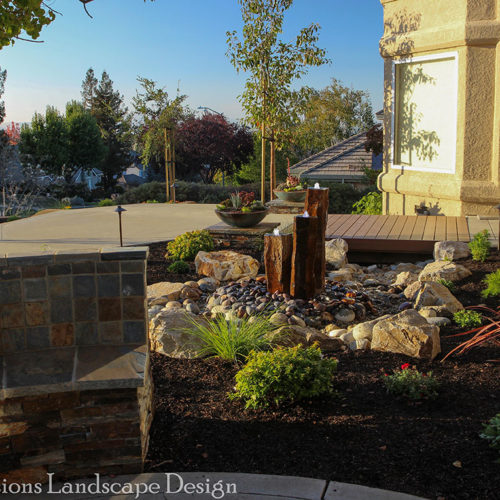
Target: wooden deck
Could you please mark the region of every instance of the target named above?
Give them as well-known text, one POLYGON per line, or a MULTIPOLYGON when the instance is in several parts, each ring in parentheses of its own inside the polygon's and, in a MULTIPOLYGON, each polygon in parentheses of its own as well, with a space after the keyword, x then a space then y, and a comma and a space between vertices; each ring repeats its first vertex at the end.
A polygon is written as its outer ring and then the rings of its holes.
POLYGON ((466 217, 381 215, 331 214, 328 219, 326 234, 326 239, 343 238, 348 243, 350 251, 355 252, 415 253, 432 253, 435 242, 445 240, 469 242, 470 238, 468 223, 466 217))

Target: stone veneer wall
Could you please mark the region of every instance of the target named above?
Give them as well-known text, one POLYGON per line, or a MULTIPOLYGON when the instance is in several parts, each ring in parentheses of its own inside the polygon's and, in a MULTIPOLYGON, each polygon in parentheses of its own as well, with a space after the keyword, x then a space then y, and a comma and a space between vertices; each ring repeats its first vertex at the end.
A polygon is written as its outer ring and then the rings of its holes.
POLYGON ((150 374, 147 334, 146 280, 145 263, 148 248, 132 248, 82 252, 64 252, 27 256, 9 256, 0 259, 0 356, 2 375, 2 386, 0 392, 0 479, 12 482, 43 482, 47 480, 47 473, 54 472, 55 478, 64 479, 95 473, 132 473, 141 471, 147 450, 149 429, 152 419, 152 384, 150 374))

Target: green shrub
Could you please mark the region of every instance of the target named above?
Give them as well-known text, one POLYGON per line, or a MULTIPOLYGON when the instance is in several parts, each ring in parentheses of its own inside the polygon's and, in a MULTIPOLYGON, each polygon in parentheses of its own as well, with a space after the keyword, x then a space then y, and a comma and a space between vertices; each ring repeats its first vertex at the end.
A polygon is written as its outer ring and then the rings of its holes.
POLYGON ((437 390, 439 386, 439 382, 432 376, 432 372, 424 373, 419 372, 416 368, 412 367, 407 363, 405 363, 391 375, 385 374, 383 380, 386 386, 388 392, 398 396, 402 396, 408 399, 416 400, 425 399, 435 399, 438 395, 437 390))
POLYGON ((472 236, 473 238, 468 245, 470 249, 472 256, 472 260, 484 262, 488 256, 490 250, 489 233, 486 229, 472 236))
POLYGON ((245 360, 251 351, 258 351, 268 349, 272 344, 271 333, 277 328, 269 322, 267 317, 261 316, 253 316, 251 321, 247 318, 227 321, 221 314, 214 319, 201 323, 194 319, 189 319, 190 325, 180 331, 186 334, 194 336, 203 346, 198 351, 200 357, 219 357, 225 360, 237 362, 245 360))
POLYGON ((168 255, 177 260, 186 260, 190 261, 194 259, 199 251, 211 251, 214 247, 214 241, 207 230, 196 230, 198 231, 188 232, 178 236, 172 241, 167 244, 168 255))
POLYGON ((246 408, 254 409, 267 407, 272 404, 277 406, 332 392, 332 384, 338 361, 331 359, 323 359, 319 347, 315 345, 307 348, 297 346, 290 348, 279 348, 269 352, 254 352, 250 353, 247 363, 236 375, 236 384, 235 393, 229 395, 231 399, 240 399, 244 400, 246 408))
POLYGON ((482 322, 482 318, 481 314, 476 311, 463 309, 454 313, 453 318, 457 325, 463 328, 468 328, 468 329, 477 327, 481 326, 482 322))
POLYGON ((99 201, 98 205, 99 207, 114 206, 115 204, 115 202, 113 200, 109 198, 105 198, 105 199, 99 201))
POLYGON ((181 260, 177 261, 176 261, 169 265, 167 269, 171 273, 183 274, 187 274, 190 270, 190 268, 189 264, 181 260))
POLYGON ((118 204, 134 204, 147 202, 147 200, 157 200, 160 202, 166 202, 166 193, 165 182, 160 182, 155 181, 146 183, 131 189, 118 197, 118 204))
POLYGON ((382 196, 380 192, 373 191, 363 196, 360 200, 353 204, 352 209, 353 207, 352 213, 355 214, 378 215, 382 214, 382 196))
POLYGON ((487 275, 483 281, 486 283, 487 287, 486 289, 482 291, 482 296, 486 298, 492 296, 496 296, 500 295, 500 269, 497 269, 496 271, 487 275))
MULTIPOLYGON (((499 451, 500 454, 500 413, 498 413, 493 417, 491 418, 488 424, 484 424, 484 429, 480 436, 481 438, 485 439, 489 442, 489 446, 499 451)), ((498 461, 500 462, 500 458, 498 461)))
POLYGON ((448 288, 450 292, 454 293, 456 291, 456 287, 454 283, 452 281, 441 278, 442 279, 438 279, 437 282, 448 288))
MULTIPOLYGON (((325 182, 321 181, 320 183, 321 187, 329 187, 329 205, 328 212, 338 214, 350 214, 352 211, 353 204, 361 199, 365 195, 372 191, 373 188, 361 190, 356 189, 353 185, 346 183, 345 184, 334 182, 325 182)), ((310 185, 314 185, 314 178, 308 181, 310 185)))
POLYGON ((15 220, 21 220, 19 219, 23 218, 17 215, 10 215, 9 217, 8 215, 7 222, 17 221, 15 220))

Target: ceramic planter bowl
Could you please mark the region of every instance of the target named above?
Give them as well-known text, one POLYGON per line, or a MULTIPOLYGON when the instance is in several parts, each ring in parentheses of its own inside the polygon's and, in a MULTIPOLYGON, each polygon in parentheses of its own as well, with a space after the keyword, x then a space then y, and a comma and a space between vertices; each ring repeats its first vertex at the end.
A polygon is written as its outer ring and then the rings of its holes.
POLYGON ((268 208, 262 210, 250 212, 230 211, 225 211, 215 210, 218 217, 225 223, 231 226, 236 227, 244 228, 245 227, 252 227, 256 225, 262 221, 268 213, 268 208))
POLYGON ((307 190, 303 189, 305 190, 287 191, 274 190, 274 194, 281 200, 288 202, 301 202, 305 201, 307 190))

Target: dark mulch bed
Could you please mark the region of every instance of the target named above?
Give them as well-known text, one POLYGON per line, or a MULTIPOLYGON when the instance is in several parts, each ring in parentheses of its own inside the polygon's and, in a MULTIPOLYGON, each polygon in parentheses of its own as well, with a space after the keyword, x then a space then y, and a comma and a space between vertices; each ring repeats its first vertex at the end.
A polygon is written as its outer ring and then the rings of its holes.
MULTIPOLYGON (((418 361, 396 354, 362 351, 340 353, 335 386, 338 396, 309 401, 277 410, 246 411, 241 403, 228 401, 227 394, 234 386, 235 365, 217 359, 201 360, 179 360, 156 354, 151 355, 155 385, 155 414, 146 469, 153 472, 220 471, 304 476, 358 484, 410 493, 428 498, 500 500, 500 464, 496 463, 499 454, 478 437, 483 424, 500 411, 500 366, 487 360, 500 358, 498 348, 490 346, 475 349, 460 357, 451 357, 441 364, 439 356, 434 362, 418 361), (386 393, 381 376, 405 362, 410 362, 423 371, 431 370, 441 383, 440 396, 436 401, 409 404, 386 393)), ((480 297, 484 276, 500 267, 500 257, 496 251, 485 264, 469 260, 459 262, 473 271, 472 276, 456 284, 456 297, 466 305, 485 303, 495 307, 499 301, 480 297)), ((165 280, 180 281, 197 278, 194 274, 175 276, 166 271, 164 244, 152 245, 148 267, 148 283, 165 280)), ((443 356, 464 339, 445 336, 459 331, 455 326, 441 329, 443 356)))

